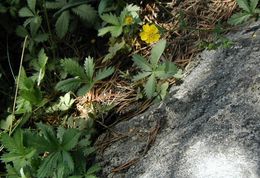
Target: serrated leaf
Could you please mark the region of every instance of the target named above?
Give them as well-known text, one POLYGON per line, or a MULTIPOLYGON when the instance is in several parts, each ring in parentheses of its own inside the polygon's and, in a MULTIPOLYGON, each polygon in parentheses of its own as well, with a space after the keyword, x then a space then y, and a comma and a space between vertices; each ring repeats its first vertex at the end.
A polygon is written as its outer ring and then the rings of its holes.
POLYGON ((26 7, 22 7, 24 8, 20 9, 18 13, 20 17, 33 17, 34 15, 32 11, 28 8, 26 7))
POLYGON ((93 24, 94 23, 96 18, 97 18, 97 12, 92 6, 87 4, 83 4, 83 5, 78 6, 74 8, 72 8, 72 11, 77 15, 84 20, 85 20, 89 23, 93 24))
POLYGON ((113 68, 115 67, 108 67, 110 68, 106 68, 98 70, 97 74, 96 75, 94 80, 97 81, 99 81, 107 77, 108 77, 113 74, 115 69, 113 68))
POLYGON ((57 83, 55 87, 56 90, 64 92, 74 91, 75 90, 81 85, 82 81, 81 79, 77 78, 71 78, 64 80, 57 83))
POLYGON ((144 88, 145 92, 146 95, 148 99, 150 99, 154 96, 156 84, 156 79, 154 74, 152 74, 148 79, 148 81, 146 83, 144 88))
POLYGON ((123 31, 123 30, 122 26, 109 26, 102 28, 98 30, 98 36, 102 36, 109 32, 110 32, 111 36, 113 37, 117 37, 121 35, 123 31))
POLYGON ((251 14, 249 14, 246 12, 241 12, 243 13, 238 13, 234 14, 228 19, 228 23, 232 25, 237 25, 242 23, 249 19, 251 16, 251 14))
POLYGON ((58 18, 56 22, 55 27, 57 34, 59 38, 63 38, 66 34, 68 31, 70 16, 70 15, 69 11, 63 11, 59 17, 58 18))
POLYGON ((133 81, 137 81, 143 79, 148 76, 151 75, 151 72, 141 72, 143 73, 139 73, 133 77, 133 81))
POLYGON ((67 151, 63 151, 61 152, 62 154, 63 165, 67 165, 65 166, 69 168, 69 172, 73 172, 74 170, 74 162, 72 157, 67 151))
POLYGON ((61 63, 62 66, 66 72, 75 77, 77 77, 77 76, 81 78, 82 79, 86 79, 86 75, 84 71, 84 68, 80 66, 78 62, 77 62, 71 58, 66 58, 62 60, 61 63))
POLYGON ((89 56, 89 57, 86 58, 84 63, 84 67, 86 75, 89 81, 92 81, 94 73, 95 65, 93 61, 93 58, 89 56))
POLYGON ((166 46, 166 40, 160 40, 160 41, 156 43, 154 47, 152 48, 150 57, 150 61, 153 67, 156 67, 161 56, 166 46))
POLYGON ((85 84, 85 85, 78 89, 77 94, 77 96, 83 96, 89 91, 92 89, 94 83, 88 83, 90 84, 85 84))
POLYGON ((27 0, 28 7, 35 13, 36 0, 27 0))
POLYGON ((239 7, 248 12, 252 12, 251 11, 249 4, 247 0, 236 0, 236 1, 239 6, 239 7))
POLYGON ((42 163, 37 171, 37 177, 40 178, 51 177, 52 173, 53 175, 53 169, 54 171, 57 166, 57 163, 60 158, 61 158, 61 153, 59 152, 55 152, 57 153, 52 153, 45 158, 44 157, 43 163, 42 163))
POLYGON ((102 61, 103 62, 105 62, 113 58, 119 50, 121 50, 125 45, 125 41, 123 41, 119 43, 115 43, 114 45, 109 47, 109 52, 104 58, 102 61))
POLYGON ((151 71, 152 71, 152 67, 151 66, 145 58, 137 54, 134 54, 132 57, 132 59, 137 67, 138 67, 143 71, 148 71, 146 72, 151 71))
POLYGON ((165 98, 167 94, 167 89, 169 88, 169 84, 170 83, 166 82, 161 85, 160 86, 160 95, 161 99, 165 99, 165 98))
POLYGON ((255 10, 258 4, 259 0, 250 0, 250 8, 252 13, 254 13, 255 10))
POLYGON ((77 144, 80 136, 81 134, 78 130, 70 128, 68 129, 66 129, 65 133, 63 135, 62 141, 61 145, 63 150, 69 151, 74 148, 77 144))
POLYGON ((62 8, 65 4, 66 6, 66 2, 62 1, 57 1, 55 2, 46 2, 46 4, 45 4, 47 9, 59 9, 62 8))
POLYGON ((120 26, 120 22, 117 16, 111 13, 109 14, 103 14, 101 17, 102 20, 106 22, 115 26, 120 26))

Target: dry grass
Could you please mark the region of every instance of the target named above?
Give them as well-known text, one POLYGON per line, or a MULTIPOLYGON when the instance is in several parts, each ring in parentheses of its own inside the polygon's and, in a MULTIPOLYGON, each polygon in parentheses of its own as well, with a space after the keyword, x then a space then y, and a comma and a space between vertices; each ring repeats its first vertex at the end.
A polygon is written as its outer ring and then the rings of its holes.
MULTIPOLYGON (((210 40, 212 37, 212 31, 214 30, 216 23, 221 21, 225 22, 236 8, 236 4, 235 0, 186 0, 182 1, 172 0, 172 2, 156 2, 147 4, 142 10, 142 17, 146 23, 155 23, 165 29, 164 37, 168 39, 169 46, 164 57, 177 63, 180 67, 184 68, 201 49, 197 45, 203 40, 210 40), (183 19, 187 24, 186 28, 180 29, 180 20, 181 18, 180 11, 183 15, 183 19)), ((142 101, 144 102, 137 101, 138 94, 137 89, 138 84, 134 84, 128 79, 118 75, 113 77, 113 79, 109 81, 103 82, 97 85, 96 88, 83 97, 77 98, 77 107, 82 116, 87 116, 87 113, 91 111, 90 108, 95 103, 101 105, 108 105, 112 104, 116 107, 115 112, 126 117, 130 117, 143 111, 148 108, 151 103, 150 101, 142 101)), ((132 47, 134 48, 133 53, 140 53, 148 56, 150 47, 144 46, 141 41, 137 39, 136 45, 132 47)), ((135 70, 132 69, 128 69, 130 74, 135 70)), ((171 80, 172 85, 175 81, 171 80)))

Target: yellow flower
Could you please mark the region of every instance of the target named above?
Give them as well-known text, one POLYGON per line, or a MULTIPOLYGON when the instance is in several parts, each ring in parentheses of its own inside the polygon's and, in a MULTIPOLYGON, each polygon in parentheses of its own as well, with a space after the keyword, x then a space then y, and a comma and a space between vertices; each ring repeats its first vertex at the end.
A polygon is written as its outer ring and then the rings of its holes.
POLYGON ((126 25, 130 25, 133 24, 133 20, 134 21, 132 16, 126 16, 124 21, 126 25))
POLYGON ((156 42, 160 39, 160 36, 158 28, 153 24, 152 25, 146 24, 142 26, 143 30, 140 34, 139 34, 141 38, 141 40, 142 40, 149 44, 156 42))

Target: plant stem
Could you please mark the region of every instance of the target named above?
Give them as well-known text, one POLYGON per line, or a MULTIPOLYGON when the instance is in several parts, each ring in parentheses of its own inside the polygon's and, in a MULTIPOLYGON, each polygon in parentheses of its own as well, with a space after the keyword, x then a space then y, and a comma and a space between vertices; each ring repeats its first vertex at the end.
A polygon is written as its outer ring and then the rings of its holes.
MULTIPOLYGON (((20 62, 19 70, 18 75, 16 81, 16 87, 14 99, 12 113, 13 117, 15 113, 15 108, 17 97, 19 85, 21 72, 22 68, 22 66, 24 55, 25 48, 28 36, 29 35, 27 35, 24 40, 23 45, 21 57, 20 62)), ((9 132, 9 136, 12 132, 12 124, 11 124, 9 132)))

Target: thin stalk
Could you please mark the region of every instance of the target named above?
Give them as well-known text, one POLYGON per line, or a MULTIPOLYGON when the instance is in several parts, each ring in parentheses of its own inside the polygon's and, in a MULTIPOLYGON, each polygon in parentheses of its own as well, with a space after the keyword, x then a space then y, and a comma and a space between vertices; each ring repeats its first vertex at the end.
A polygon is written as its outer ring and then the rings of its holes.
MULTIPOLYGON (((24 57, 24 53, 27 40, 28 36, 29 35, 27 35, 24 40, 23 45, 21 57, 20 62, 19 70, 16 82, 16 87, 14 100, 13 105, 12 113, 13 117, 15 113, 15 109, 17 97, 19 85, 21 72, 22 68, 22 65, 24 57)), ((12 124, 11 124, 9 132, 9 136, 12 132, 12 124)))

